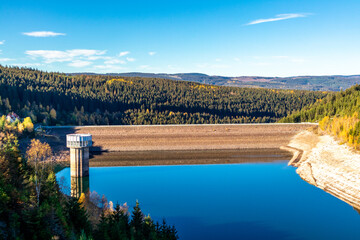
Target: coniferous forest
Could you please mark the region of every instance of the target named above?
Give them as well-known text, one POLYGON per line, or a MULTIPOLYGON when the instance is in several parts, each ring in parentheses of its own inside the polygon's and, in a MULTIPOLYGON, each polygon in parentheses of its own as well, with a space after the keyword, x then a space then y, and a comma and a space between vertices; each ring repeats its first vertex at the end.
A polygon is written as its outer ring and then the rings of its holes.
POLYGON ((26 117, 22 123, 18 120, 12 123, 4 121, 2 116, 0 132, 0 239, 79 239, 83 240, 97 239, 102 240, 107 239, 140 240, 146 239, 153 240, 178 240, 177 232, 174 226, 167 225, 165 220, 161 223, 154 222, 149 216, 145 216, 137 202, 132 211, 125 205, 116 204, 116 206, 106 200, 105 196, 100 197, 96 192, 82 194, 79 199, 63 194, 65 186, 57 179, 54 171, 57 164, 49 144, 45 143, 33 138, 25 153, 19 152, 19 139, 26 137, 34 138, 34 130, 30 119, 26 117))
POLYGON ((336 93, 329 94, 327 97, 292 114, 280 120, 280 122, 319 122, 320 129, 337 137, 343 142, 345 142, 356 149, 360 149, 360 120, 359 116, 360 108, 360 85, 356 85, 346 90, 336 93))
POLYGON ((50 73, 33 69, 0 66, 0 114, 6 114, 13 111, 22 116, 30 116, 34 123, 41 123, 45 125, 97 125, 120 124, 128 125, 141 124, 192 124, 215 123, 258 123, 275 122, 289 114, 321 99, 326 96, 327 92, 319 92, 292 90, 280 90, 228 87, 224 87, 187 82, 153 78, 125 77, 121 78, 104 75, 78 75, 74 76, 58 73, 50 73))

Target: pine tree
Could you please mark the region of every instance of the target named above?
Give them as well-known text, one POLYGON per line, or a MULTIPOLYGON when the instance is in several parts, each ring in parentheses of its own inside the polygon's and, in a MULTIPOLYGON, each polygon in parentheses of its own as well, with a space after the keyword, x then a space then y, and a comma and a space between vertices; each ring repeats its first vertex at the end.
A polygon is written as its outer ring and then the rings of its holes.
POLYGON ((132 234, 135 240, 140 240, 144 239, 143 230, 144 219, 144 215, 141 210, 138 201, 136 201, 136 204, 132 212, 132 217, 130 225, 131 225, 132 230, 132 234))

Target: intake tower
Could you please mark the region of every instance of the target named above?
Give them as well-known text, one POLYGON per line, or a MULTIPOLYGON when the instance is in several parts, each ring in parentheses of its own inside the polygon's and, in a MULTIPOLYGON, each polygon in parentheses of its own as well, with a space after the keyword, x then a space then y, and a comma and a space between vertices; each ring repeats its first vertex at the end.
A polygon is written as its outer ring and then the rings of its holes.
POLYGON ((88 177, 89 175, 89 149, 92 145, 92 135, 88 134, 68 134, 67 136, 66 134, 67 143, 67 147, 70 148, 70 165, 71 177, 88 177))

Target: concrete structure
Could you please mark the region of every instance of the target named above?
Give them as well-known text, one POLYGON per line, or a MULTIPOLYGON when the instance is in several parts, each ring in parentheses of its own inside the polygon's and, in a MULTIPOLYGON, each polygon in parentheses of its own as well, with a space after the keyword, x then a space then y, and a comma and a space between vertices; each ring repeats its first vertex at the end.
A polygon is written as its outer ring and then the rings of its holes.
POLYGON ((82 193, 87 193, 89 190, 89 177, 71 177, 71 196, 74 197, 78 198, 80 197, 82 193))
POLYGON ((71 177, 88 177, 89 175, 89 149, 92 145, 92 135, 88 134, 68 134, 67 136, 66 134, 67 143, 67 147, 70 148, 70 161, 71 177))

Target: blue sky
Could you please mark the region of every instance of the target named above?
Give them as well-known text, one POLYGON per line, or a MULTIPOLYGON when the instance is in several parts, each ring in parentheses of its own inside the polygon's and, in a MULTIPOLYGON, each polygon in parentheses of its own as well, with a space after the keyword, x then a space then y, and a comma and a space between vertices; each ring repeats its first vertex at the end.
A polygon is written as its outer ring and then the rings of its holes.
POLYGON ((360 74, 360 0, 339 1, 335 0, 216 0, 198 1, 194 0, 170 1, 147 1, 143 0, 123 1, 48 1, 39 0, 15 1, 0 0, 0 65, 10 65, 27 66, 49 71, 70 72, 131 72, 135 71, 160 73, 199 72, 211 75, 242 76, 286 76, 305 75, 360 74))

